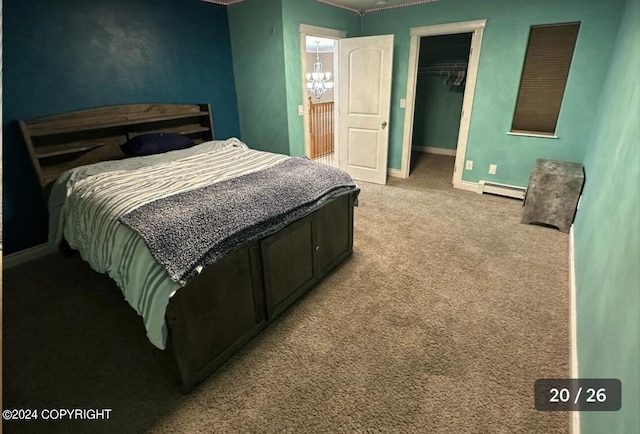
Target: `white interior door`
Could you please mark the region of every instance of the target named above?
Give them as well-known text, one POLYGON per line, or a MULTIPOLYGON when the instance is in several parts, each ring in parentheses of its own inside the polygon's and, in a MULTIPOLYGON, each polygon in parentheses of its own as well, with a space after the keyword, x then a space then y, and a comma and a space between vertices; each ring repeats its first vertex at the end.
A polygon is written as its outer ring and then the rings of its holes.
POLYGON ((340 39, 339 46, 338 110, 337 135, 338 165, 356 180, 382 184, 386 184, 387 168, 389 123, 393 51, 393 35, 340 39))

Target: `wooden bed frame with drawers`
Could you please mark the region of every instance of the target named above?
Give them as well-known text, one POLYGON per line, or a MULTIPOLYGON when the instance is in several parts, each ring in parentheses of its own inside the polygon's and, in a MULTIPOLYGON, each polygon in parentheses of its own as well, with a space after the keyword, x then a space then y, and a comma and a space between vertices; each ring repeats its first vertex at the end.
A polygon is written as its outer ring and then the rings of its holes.
MULTIPOLYGON (((168 346, 175 354, 182 392, 186 393, 208 376, 303 294, 353 253, 353 208, 357 193, 350 193, 331 200, 315 212, 293 223, 277 233, 233 253, 206 269, 175 294, 170 301, 166 313, 169 336, 168 346)), ((176 132, 189 136, 197 143, 213 139, 213 125, 209 104, 133 104, 111 106, 82 110, 20 122, 25 143, 46 197, 51 184, 62 172, 78 166, 104 161, 126 158, 119 146, 136 135, 152 132, 176 132)))

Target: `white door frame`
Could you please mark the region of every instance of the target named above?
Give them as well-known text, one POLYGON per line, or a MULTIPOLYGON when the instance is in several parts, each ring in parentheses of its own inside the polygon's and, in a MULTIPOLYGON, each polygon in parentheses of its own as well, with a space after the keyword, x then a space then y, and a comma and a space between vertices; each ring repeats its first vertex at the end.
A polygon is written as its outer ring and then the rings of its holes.
MULTIPOLYGON (((311 139, 310 132, 309 105, 307 96, 306 79, 307 65, 306 36, 315 36, 336 39, 346 38, 346 32, 339 30, 303 24, 299 24, 300 42, 300 46, 302 79, 303 113, 305 150, 305 156, 310 156, 311 139)), ((338 143, 336 139, 337 125, 337 117, 338 97, 337 86, 334 86, 334 146, 337 147, 338 143)), ((334 44, 334 63, 333 80, 336 84, 338 79, 337 69, 338 71, 337 54, 337 44, 334 44)), ((337 151, 334 149, 334 161, 337 166, 337 151)))
POLYGON ((464 94, 457 146, 453 179, 454 188, 465 188, 462 179, 470 122, 478 68, 483 31, 486 25, 486 19, 410 28, 410 48, 408 64, 408 70, 406 104, 402 153, 402 163, 399 177, 408 178, 410 170, 411 150, 414 118, 416 85, 419 55, 420 38, 424 36, 434 36, 463 33, 472 33, 471 52, 469 59, 466 78, 466 85, 464 94))

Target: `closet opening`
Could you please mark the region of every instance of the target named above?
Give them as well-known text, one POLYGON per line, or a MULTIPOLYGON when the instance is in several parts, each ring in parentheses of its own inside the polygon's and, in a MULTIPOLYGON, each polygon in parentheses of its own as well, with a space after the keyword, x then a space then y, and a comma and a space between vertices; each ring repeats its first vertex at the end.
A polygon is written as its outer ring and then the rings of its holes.
POLYGON ((413 124, 411 142, 410 176, 424 177, 426 181, 437 182, 443 187, 450 188, 453 179, 467 77, 467 71, 472 43, 473 32, 420 37, 414 102, 413 124))

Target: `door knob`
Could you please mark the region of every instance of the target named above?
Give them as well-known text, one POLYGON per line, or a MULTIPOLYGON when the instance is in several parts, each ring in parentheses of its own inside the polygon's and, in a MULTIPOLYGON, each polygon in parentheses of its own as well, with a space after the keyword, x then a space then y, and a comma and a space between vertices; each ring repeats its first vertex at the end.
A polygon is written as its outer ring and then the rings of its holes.
POLYGON ((381 125, 382 129, 385 129, 386 125, 387 127, 387 122, 385 121, 383 121, 381 125))

